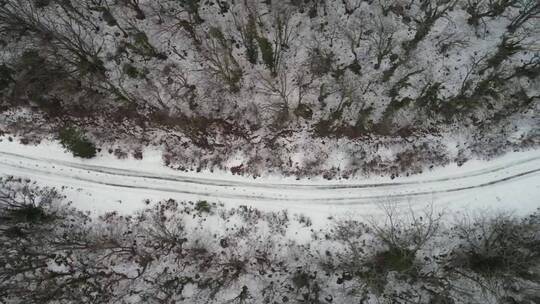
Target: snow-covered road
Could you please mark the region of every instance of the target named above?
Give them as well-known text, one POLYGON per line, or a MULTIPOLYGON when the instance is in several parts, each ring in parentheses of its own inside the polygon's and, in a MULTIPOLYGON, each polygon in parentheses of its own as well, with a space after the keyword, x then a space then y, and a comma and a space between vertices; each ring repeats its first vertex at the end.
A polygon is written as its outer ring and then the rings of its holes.
POLYGON ((73 200, 77 207, 100 212, 113 210, 130 211, 141 208, 143 199, 163 199, 167 198, 218 201, 230 204, 249 204, 264 209, 287 208, 310 214, 317 213, 321 215, 356 212, 363 213, 374 212, 377 203, 390 201, 419 207, 428 202, 432 202, 442 208, 498 208, 517 209, 522 212, 529 212, 540 206, 540 151, 517 152, 489 162, 472 161, 459 168, 454 165, 410 177, 400 177, 393 180, 382 177, 337 181, 280 179, 276 177, 267 177, 256 179, 233 176, 225 172, 213 173, 207 172, 199 173, 174 171, 161 165, 159 153, 146 153, 145 160, 117 160, 108 155, 104 155, 94 160, 83 160, 74 158, 52 141, 38 146, 26 146, 4 140, 0 144, 0 173, 28 178, 47 186, 64 187, 69 199, 73 200))

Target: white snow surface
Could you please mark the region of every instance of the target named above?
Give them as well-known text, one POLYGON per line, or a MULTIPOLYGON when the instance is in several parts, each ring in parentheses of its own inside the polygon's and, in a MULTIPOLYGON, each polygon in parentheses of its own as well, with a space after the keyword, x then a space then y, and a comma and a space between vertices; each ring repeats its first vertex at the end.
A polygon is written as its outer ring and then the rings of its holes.
POLYGON ((61 189, 76 208, 98 214, 114 211, 128 214, 147 207, 146 198, 155 201, 172 198, 180 201, 193 200, 205 200, 223 203, 227 206, 247 205, 263 210, 273 211, 283 209, 323 220, 331 216, 372 216, 382 214, 381 203, 394 203, 404 208, 423 209, 428 205, 433 205, 437 210, 454 213, 467 212, 474 210, 504 210, 523 215, 535 211, 540 205, 540 150, 510 153, 490 161, 472 160, 459 167, 454 164, 441 168, 436 168, 418 175, 394 178, 384 177, 328 181, 321 178, 300 180, 275 176, 265 176, 256 179, 234 175, 228 172, 182 172, 171 169, 162 164, 161 151, 145 149, 143 160, 121 159, 106 153, 100 153, 95 159, 82 159, 74 157, 55 141, 44 141, 36 146, 20 144, 16 138, 11 142, 6 135, 0 140, 0 174, 32 179, 42 185, 61 189))

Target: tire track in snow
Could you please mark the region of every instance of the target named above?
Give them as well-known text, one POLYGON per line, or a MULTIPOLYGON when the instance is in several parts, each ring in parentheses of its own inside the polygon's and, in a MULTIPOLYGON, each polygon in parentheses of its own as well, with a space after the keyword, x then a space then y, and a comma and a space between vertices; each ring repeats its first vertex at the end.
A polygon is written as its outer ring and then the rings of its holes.
MULTIPOLYGON (((52 165, 61 165, 66 167, 106 174, 125 177, 134 177, 166 181, 203 185, 225 187, 245 187, 264 188, 309 189, 325 190, 340 189, 353 189, 372 188, 392 186, 414 185, 459 180, 465 178, 477 177, 479 176, 502 171, 506 169, 540 160, 540 156, 529 158, 490 168, 478 170, 474 172, 448 177, 436 178, 428 180, 396 182, 368 183, 354 184, 355 183, 337 184, 331 184, 332 180, 327 184, 288 184, 267 182, 269 183, 251 182, 229 181, 217 179, 211 179, 199 177, 188 177, 159 174, 145 173, 133 170, 113 168, 95 165, 87 165, 73 162, 63 161, 45 158, 40 158, 25 156, 18 154, 0 151, 0 162, 4 161, 6 157, 18 158, 22 160, 28 160, 42 162, 52 165)), ((537 168, 540 170, 540 163, 537 168)))
POLYGON ((81 181, 90 185, 98 185, 120 189, 133 189, 147 191, 201 196, 206 198, 285 202, 290 202, 335 205, 360 205, 383 199, 399 199, 472 190, 491 186, 535 175, 540 172, 540 157, 533 157, 464 174, 427 180, 362 184, 331 184, 327 185, 317 184, 291 184, 231 181, 194 177, 188 177, 168 175, 164 176, 132 170, 120 169, 26 156, 7 152, 0 152, 0 168, 4 168, 1 172, 25 172, 38 180, 40 176, 52 176, 61 179, 81 181), (239 192, 247 189, 254 190, 261 190, 259 194, 243 194, 239 192), (328 197, 317 197, 317 190, 332 195, 328 197), (70 176, 61 170, 78 170, 75 175, 70 176), (304 192, 309 192, 316 197, 301 197, 304 192), (351 190, 349 197, 343 195, 343 190, 351 190), (481 181, 467 180, 481 176, 481 181), (369 194, 373 190, 379 190, 379 194, 369 194), (462 182, 463 184, 453 184, 453 182, 462 182), (202 185, 205 189, 196 189, 202 185), (206 190, 210 187, 214 192, 206 190), (359 195, 367 191, 367 195, 359 195), (118 180, 113 182, 106 179, 118 180), (65 167, 59 171, 58 167, 65 167), (425 190, 426 185, 431 188, 425 190), (419 189, 413 188, 420 185, 419 189), (149 184, 153 186, 144 186, 149 184))
POLYGON ((156 191, 171 193, 197 195, 218 198, 224 198, 248 200, 261 200, 278 201, 282 202, 287 201, 301 202, 301 201, 318 204, 326 204, 347 205, 367 203, 383 199, 401 198, 405 198, 422 196, 456 192, 480 188, 494 185, 509 181, 525 176, 540 172, 540 169, 536 169, 501 179, 473 186, 455 188, 447 190, 415 192, 402 194, 391 194, 356 197, 344 197, 322 198, 299 198, 291 199, 285 198, 237 194, 239 195, 223 194, 216 196, 209 192, 203 193, 192 191, 173 189, 169 188, 132 186, 112 183, 101 183, 89 180, 80 179, 82 180, 107 186, 122 188, 156 191))

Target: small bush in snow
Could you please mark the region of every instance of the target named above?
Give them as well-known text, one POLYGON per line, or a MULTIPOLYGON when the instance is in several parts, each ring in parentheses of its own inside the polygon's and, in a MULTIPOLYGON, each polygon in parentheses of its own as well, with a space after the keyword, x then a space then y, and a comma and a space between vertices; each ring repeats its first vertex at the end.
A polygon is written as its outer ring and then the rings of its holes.
POLYGON ((74 156, 84 158, 92 158, 96 156, 96 148, 94 144, 85 137, 84 133, 74 128, 69 127, 67 128, 63 128, 59 133, 59 138, 62 145, 67 149, 72 152, 74 156))
POLYGON ((209 213, 212 211, 212 207, 207 201, 203 200, 199 201, 197 201, 197 202, 194 209, 200 213, 209 213))

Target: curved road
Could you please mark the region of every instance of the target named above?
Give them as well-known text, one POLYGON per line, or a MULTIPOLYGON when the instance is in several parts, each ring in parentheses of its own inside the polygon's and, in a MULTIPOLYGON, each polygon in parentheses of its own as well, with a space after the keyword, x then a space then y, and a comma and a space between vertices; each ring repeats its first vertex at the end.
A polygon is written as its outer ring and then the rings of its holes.
POLYGON ((525 157, 493 162, 479 168, 460 173, 459 169, 447 174, 429 174, 383 182, 355 181, 310 182, 306 181, 283 183, 248 179, 209 178, 170 170, 157 173, 142 168, 121 169, 94 164, 90 161, 67 160, 5 149, 0 149, 0 173, 10 175, 27 177, 37 181, 45 181, 58 185, 71 185, 80 189, 92 189, 99 192, 136 193, 150 193, 163 196, 176 195, 225 201, 246 202, 259 201, 278 204, 282 206, 289 204, 330 205, 363 205, 378 200, 401 200, 422 197, 442 196, 452 193, 460 194, 485 188, 496 188, 506 183, 527 180, 528 184, 536 185, 535 192, 540 184, 540 151, 533 151, 525 157))

